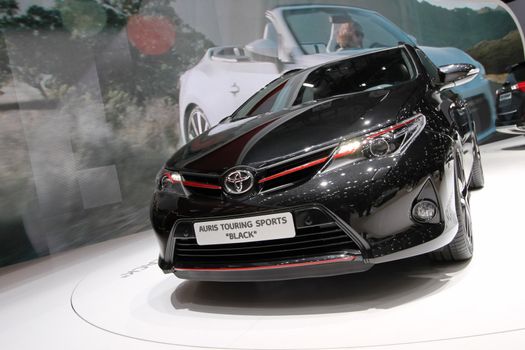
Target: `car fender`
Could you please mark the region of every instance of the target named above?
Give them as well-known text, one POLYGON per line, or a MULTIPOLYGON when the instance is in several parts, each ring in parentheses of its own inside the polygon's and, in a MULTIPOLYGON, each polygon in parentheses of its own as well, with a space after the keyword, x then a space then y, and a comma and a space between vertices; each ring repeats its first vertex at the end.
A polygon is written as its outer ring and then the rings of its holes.
MULTIPOLYGON (((207 111, 212 111, 210 100, 206 98, 201 98, 201 97, 210 95, 209 86, 213 83, 208 76, 198 69, 198 67, 194 67, 183 74, 180 79, 179 108, 179 124, 181 137, 185 143, 188 140, 185 140, 186 116, 191 106, 196 105, 207 111)), ((217 123, 220 119, 214 123, 215 122, 210 122, 212 126, 217 123)), ((208 114, 206 118, 211 118, 208 114)))
POLYGON ((229 108, 220 102, 224 100, 224 96, 227 92, 219 88, 224 78, 225 73, 221 74, 222 67, 215 67, 209 58, 212 49, 210 49, 198 64, 183 74, 180 78, 179 106, 180 112, 181 130, 184 130, 184 126, 185 118, 188 107, 194 104, 199 106, 205 113, 211 125, 216 125, 223 117, 224 111, 229 108))
POLYGON ((482 130, 477 130, 477 136, 480 141, 495 132, 496 110, 496 106, 490 83, 485 77, 486 71, 482 64, 474 59, 465 52, 457 48, 451 47, 428 47, 422 46, 421 48, 429 58, 433 61, 436 66, 440 66, 457 63, 469 63, 474 65, 480 69, 478 76, 470 83, 455 87, 453 90, 467 99, 477 96, 483 95, 488 105, 489 111, 489 116, 483 116, 489 118, 488 126, 482 130))

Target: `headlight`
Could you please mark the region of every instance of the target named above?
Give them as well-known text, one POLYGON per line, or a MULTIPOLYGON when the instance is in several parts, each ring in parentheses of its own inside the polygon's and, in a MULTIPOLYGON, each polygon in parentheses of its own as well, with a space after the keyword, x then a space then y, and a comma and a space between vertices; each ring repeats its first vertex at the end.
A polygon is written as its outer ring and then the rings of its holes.
POLYGON ((157 189, 161 191, 166 191, 183 192, 182 182, 182 178, 179 173, 170 171, 165 169, 162 169, 157 176, 157 189))
POLYGON ((392 126, 342 142, 334 156, 334 159, 344 158, 351 159, 373 158, 396 154, 407 148, 415 138, 423 129, 426 123, 425 115, 419 114, 392 126))

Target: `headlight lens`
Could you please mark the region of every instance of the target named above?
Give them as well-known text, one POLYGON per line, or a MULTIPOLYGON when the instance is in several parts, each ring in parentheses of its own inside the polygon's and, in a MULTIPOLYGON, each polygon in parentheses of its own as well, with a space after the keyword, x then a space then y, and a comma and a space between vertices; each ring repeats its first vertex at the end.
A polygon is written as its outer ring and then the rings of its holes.
POLYGON ((416 136, 420 134, 426 124, 426 120, 424 114, 418 114, 412 117, 392 126, 342 142, 333 158, 336 159, 342 158, 351 159, 373 158, 396 154, 402 151, 408 147, 416 136))
POLYGON ((162 169, 157 176, 157 189, 161 191, 168 191, 183 192, 182 182, 182 178, 179 173, 170 171, 165 169, 162 169))

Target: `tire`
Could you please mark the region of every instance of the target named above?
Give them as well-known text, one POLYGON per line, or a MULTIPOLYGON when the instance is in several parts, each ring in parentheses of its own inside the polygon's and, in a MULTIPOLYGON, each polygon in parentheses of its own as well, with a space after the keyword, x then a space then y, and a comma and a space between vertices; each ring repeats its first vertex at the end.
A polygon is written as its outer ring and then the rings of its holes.
POLYGON ((433 252, 429 253, 430 258, 435 261, 452 262, 456 262, 465 261, 471 259, 473 254, 473 239, 468 191, 464 196, 460 186, 460 181, 458 177, 458 171, 456 168, 455 177, 455 201, 458 223, 458 230, 453 240, 445 246, 433 252))
POLYGON ((185 133, 186 141, 188 142, 192 140, 210 128, 209 122, 205 114, 201 108, 197 105, 193 105, 188 111, 185 126, 185 133))
POLYGON ((481 156, 479 148, 476 141, 476 150, 473 167, 469 183, 469 189, 476 190, 476 189, 480 189, 484 187, 484 175, 482 165, 481 156))

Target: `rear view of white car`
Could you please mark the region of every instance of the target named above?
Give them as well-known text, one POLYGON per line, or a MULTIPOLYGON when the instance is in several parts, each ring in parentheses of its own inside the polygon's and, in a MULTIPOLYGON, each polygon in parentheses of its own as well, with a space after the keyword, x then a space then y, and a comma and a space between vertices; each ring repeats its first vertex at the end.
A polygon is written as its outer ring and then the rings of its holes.
MULTIPOLYGON (((401 42, 415 45, 415 39, 404 32, 391 22, 376 12, 357 8, 342 6, 310 5, 295 5, 276 8, 266 12, 266 22, 263 37, 243 47, 228 46, 212 48, 208 50, 200 62, 181 76, 181 88, 179 97, 181 134, 185 142, 190 141, 231 114, 252 95, 271 81, 291 70, 306 68, 345 56, 351 56, 388 47, 395 47, 401 42), (355 23, 361 37, 359 47, 345 48, 338 44, 338 36, 348 22, 355 23)), ((488 81, 484 77, 484 67, 463 51, 455 48, 420 47, 437 66, 444 66, 457 62, 471 63, 480 69, 480 73, 476 79, 460 87, 450 87, 466 98, 468 110, 476 124, 478 139, 483 139, 495 130, 495 104, 488 81)))

